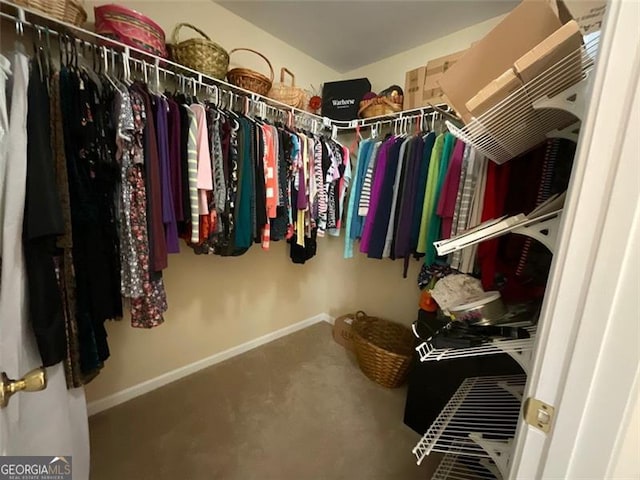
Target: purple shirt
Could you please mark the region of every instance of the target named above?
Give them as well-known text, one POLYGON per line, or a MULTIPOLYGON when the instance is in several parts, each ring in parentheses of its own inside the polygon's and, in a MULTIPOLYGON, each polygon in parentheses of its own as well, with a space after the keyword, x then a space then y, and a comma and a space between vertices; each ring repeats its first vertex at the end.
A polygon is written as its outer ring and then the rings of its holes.
MULTIPOLYGON (((405 167, 405 179, 404 186, 400 186, 401 190, 398 194, 398 201, 400 204, 397 221, 395 247, 394 254, 395 258, 408 258, 411 253, 411 232, 414 221, 415 205, 418 190, 419 174, 421 163, 423 159, 424 140, 420 137, 413 139, 411 154, 407 159, 405 167)), ((418 215, 422 212, 420 208, 418 215)))
POLYGON ((171 185, 170 167, 169 158, 169 141, 167 119, 167 113, 168 105, 165 99, 161 98, 156 98, 156 113, 157 123, 156 127, 160 170, 161 195, 162 199, 162 217, 165 228, 165 235, 168 253, 179 253, 178 232, 171 185))
POLYGON ((360 244, 360 251, 363 253, 368 253, 369 246, 376 212, 379 201, 387 163, 389 150, 396 137, 389 137, 380 147, 377 160, 375 165, 375 169, 372 184, 370 202, 368 212, 365 220, 363 232, 360 244))
POLYGON ((179 107, 177 103, 170 99, 166 99, 169 107, 168 120, 168 134, 170 175, 171 189, 174 205, 175 219, 180 222, 185 220, 184 216, 182 184, 181 149, 181 115, 179 107))

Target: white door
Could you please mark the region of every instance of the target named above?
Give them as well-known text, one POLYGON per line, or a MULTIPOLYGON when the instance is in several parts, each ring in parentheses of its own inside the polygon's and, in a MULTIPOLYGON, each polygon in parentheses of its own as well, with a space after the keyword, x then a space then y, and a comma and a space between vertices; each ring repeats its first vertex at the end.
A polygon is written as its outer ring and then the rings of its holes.
MULTIPOLYGON (((27 295, 22 246, 22 230, 26 175, 26 134, 28 59, 24 54, 17 53, 11 59, 10 74, 0 73, 0 182, 1 269, 0 284, 0 370, 15 380, 40 365, 40 359, 26 315, 27 295), (13 84, 8 130, 6 122, 5 80, 13 76, 13 84)), ((5 408, 0 409, 0 455, 72 457, 73 480, 87 480, 89 475, 89 443, 86 404, 83 388, 67 391, 63 366, 59 364, 46 370, 47 384, 43 391, 18 392, 13 395, 5 408)), ((0 64, 7 65, 6 59, 0 55, 0 64)))
MULTIPOLYGON (((509 479, 614 479, 614 469, 636 401, 639 375, 640 293, 639 283, 640 205, 640 3, 635 0, 610 1, 601 40, 592 96, 575 161, 575 168, 542 315, 538 341, 526 396, 536 398, 554 407, 556 411, 549 435, 520 422, 509 479)), ((632 476, 623 478, 640 478, 640 470, 632 476)))

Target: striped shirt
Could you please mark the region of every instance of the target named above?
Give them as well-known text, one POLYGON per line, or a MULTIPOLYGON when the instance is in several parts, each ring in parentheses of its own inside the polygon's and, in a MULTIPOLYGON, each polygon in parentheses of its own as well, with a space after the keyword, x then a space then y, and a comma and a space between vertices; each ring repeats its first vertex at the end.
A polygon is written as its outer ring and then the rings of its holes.
POLYGON ((358 215, 364 217, 368 214, 371 196, 371 191, 373 175, 379 149, 382 143, 383 142, 378 142, 374 145, 372 154, 364 176, 360 195, 358 211, 358 215))
POLYGON ((205 215, 209 213, 208 204, 207 191, 213 191, 213 181, 210 152, 208 138, 208 132, 205 108, 199 104, 194 104, 190 106, 196 116, 197 124, 196 140, 197 142, 197 180, 200 214, 205 215))
POLYGON ((189 199, 191 215, 191 243, 199 243, 199 215, 198 184, 198 159, 197 138, 198 124, 195 113, 188 107, 184 107, 188 113, 189 119, 189 132, 187 152, 188 179, 189 189, 189 199))

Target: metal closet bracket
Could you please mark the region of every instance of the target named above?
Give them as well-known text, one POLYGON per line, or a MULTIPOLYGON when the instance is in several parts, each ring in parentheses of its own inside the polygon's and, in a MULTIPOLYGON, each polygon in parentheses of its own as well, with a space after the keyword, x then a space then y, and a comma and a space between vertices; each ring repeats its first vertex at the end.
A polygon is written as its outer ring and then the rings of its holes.
POLYGON ((570 113, 579 120, 583 120, 586 111, 589 94, 591 91, 592 75, 587 74, 585 77, 574 85, 551 97, 546 97, 536 100, 532 104, 533 109, 551 109, 562 110, 570 113))
POLYGON ((480 465, 490 472, 493 475, 498 479, 502 480, 502 474, 494 463, 488 459, 484 458, 483 458, 479 460, 480 465))
POLYGON ((493 461, 500 473, 499 478, 504 478, 508 475, 508 470, 513 444, 513 440, 503 441, 491 440, 485 439, 480 433, 469 433, 469 438, 485 450, 493 461))
POLYGON ((524 385, 512 385, 507 382, 501 382, 498 382, 498 386, 506 391, 515 397, 521 403, 523 399, 524 389, 524 385))
POLYGON ((561 138, 569 140, 577 144, 580 132, 581 122, 577 121, 565 127, 553 130, 546 134, 547 138, 561 138))
POLYGON ((496 342, 493 344, 497 348, 503 351, 509 355, 518 363, 525 373, 529 374, 529 367, 531 362, 532 352, 530 351, 509 349, 507 345, 501 345, 501 342, 496 342))
POLYGON ((553 254, 555 248, 560 226, 561 214, 558 214, 557 216, 534 223, 520 226, 512 230, 513 233, 528 236, 540 242, 553 254))

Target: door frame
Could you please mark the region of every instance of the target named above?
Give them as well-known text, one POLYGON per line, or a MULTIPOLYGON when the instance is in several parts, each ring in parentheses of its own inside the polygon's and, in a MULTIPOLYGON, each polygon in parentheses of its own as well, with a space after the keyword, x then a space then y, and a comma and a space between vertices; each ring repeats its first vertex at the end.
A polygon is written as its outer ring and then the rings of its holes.
POLYGON ((513 480, 533 479, 610 478, 638 395, 637 382, 640 377, 639 354, 639 268, 638 249, 640 245, 640 175, 638 165, 640 161, 640 34, 638 27, 640 4, 634 0, 611 0, 608 5, 607 18, 603 29, 591 100, 576 154, 574 170, 563 215, 563 221, 541 317, 537 343, 525 397, 534 397, 555 407, 556 413, 549 436, 521 421, 518 428, 509 477, 513 480))

